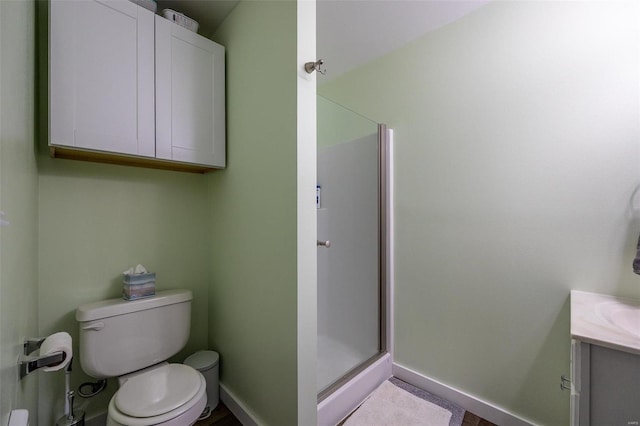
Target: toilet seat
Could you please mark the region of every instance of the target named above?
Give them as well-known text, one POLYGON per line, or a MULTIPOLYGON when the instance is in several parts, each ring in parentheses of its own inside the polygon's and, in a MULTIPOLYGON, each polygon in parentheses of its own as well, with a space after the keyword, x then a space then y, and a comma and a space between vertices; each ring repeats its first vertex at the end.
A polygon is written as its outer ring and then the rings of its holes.
POLYGON ((119 424, 133 426, 140 426, 169 424, 183 425, 195 422, 206 405, 206 382, 201 373, 191 367, 180 364, 167 364, 127 380, 111 399, 108 410, 108 418, 119 424))
POLYGON ((199 379, 198 371, 188 366, 180 364, 167 364, 159 368, 146 372, 128 380, 120 388, 115 396, 115 405, 119 411, 126 415, 140 418, 158 416, 173 410, 185 404, 195 396, 199 388, 199 379))

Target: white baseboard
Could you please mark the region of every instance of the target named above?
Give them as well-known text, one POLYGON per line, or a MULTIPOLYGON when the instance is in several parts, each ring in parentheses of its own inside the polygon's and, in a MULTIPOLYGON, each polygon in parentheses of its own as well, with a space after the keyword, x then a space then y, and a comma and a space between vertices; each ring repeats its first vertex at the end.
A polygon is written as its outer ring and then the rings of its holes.
POLYGON ((337 424, 353 411, 360 404, 382 383, 391 377, 392 363, 390 355, 386 354, 364 370, 346 384, 318 404, 317 412, 317 426, 333 426, 337 424))
POLYGON ((232 392, 228 390, 224 384, 219 383, 220 393, 220 398, 224 404, 242 424, 244 426, 257 426, 261 424, 256 417, 232 392))
POLYGON ((432 379, 401 365, 393 363, 393 376, 412 385, 446 399, 470 412, 496 424, 502 426, 532 426, 536 424, 512 413, 503 408, 482 400, 476 397, 449 386, 436 380, 432 379))

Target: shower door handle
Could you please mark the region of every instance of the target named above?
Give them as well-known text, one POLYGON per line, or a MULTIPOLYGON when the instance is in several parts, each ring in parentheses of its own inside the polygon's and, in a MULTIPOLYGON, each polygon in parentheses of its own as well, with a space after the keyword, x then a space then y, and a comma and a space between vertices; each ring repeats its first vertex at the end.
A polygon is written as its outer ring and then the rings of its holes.
POLYGON ((331 244, 331 242, 329 240, 323 241, 318 240, 317 242, 317 246, 321 247, 330 248, 331 244))

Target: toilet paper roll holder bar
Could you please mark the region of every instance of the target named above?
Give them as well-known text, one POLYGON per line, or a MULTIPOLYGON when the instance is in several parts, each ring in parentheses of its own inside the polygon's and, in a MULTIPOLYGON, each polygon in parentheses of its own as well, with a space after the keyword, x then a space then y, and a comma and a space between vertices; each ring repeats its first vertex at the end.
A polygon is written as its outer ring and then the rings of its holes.
POLYGON ((30 355, 33 352, 39 349, 46 338, 25 338, 23 344, 23 353, 19 355, 18 363, 20 379, 21 379, 30 373, 40 368, 47 367, 51 367, 59 364, 66 360, 66 353, 62 351, 56 352, 42 356, 30 355))

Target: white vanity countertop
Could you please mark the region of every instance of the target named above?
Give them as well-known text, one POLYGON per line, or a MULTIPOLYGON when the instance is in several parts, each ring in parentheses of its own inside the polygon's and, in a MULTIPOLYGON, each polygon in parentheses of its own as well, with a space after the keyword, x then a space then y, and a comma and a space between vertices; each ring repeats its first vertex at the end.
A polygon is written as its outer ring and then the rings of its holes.
POLYGON ((617 297, 573 290, 571 294, 571 338, 577 340, 631 353, 640 355, 640 304, 640 300, 617 297))

